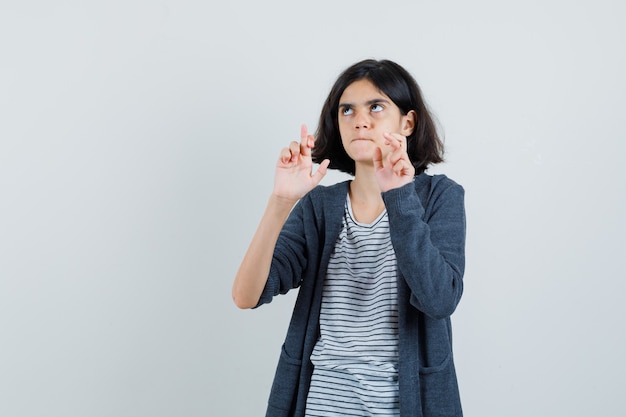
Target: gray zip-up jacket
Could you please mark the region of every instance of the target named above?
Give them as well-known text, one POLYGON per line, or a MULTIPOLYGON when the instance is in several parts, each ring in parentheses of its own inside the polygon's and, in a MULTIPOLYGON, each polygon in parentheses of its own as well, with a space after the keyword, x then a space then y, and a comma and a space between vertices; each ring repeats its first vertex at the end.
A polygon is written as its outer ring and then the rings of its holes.
MULTIPOLYGON (((462 187, 444 175, 431 176, 424 173, 415 177, 414 182, 382 194, 388 214, 391 239, 396 254, 398 269, 399 366, 398 370, 400 411, 401 417, 461 417, 462 412, 452 352, 452 335, 450 318, 462 296, 465 259, 465 224, 464 191, 462 187)), ((341 228, 349 182, 345 181, 328 187, 319 185, 299 201, 290 214, 278 239, 268 280, 258 305, 270 302, 273 297, 299 287, 299 292, 278 364, 268 403, 267 417, 303 417, 313 368, 310 357, 319 335, 319 320, 323 282, 329 260, 341 228)))

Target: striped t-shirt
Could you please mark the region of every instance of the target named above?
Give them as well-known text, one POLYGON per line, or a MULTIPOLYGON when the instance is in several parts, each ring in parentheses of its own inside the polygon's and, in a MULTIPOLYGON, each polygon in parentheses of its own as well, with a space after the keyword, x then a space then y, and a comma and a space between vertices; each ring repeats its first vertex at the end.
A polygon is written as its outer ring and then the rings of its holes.
POLYGON ((320 318, 320 337, 311 356, 314 369, 307 400, 306 417, 323 416, 399 416, 397 367, 398 357, 398 337, 396 259, 390 239, 388 218, 385 210, 372 224, 363 224, 355 221, 349 198, 346 202, 343 226, 330 259, 323 290, 320 318))

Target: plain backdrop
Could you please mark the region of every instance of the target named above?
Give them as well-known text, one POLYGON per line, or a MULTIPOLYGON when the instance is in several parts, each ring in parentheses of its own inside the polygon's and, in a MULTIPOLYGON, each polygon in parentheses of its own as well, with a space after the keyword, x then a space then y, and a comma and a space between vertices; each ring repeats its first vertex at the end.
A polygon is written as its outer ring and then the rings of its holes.
MULTIPOLYGON (((232 280, 271 193, 274 165, 280 148, 299 137, 300 123, 315 129, 321 105, 339 72, 363 58, 394 59, 415 75, 446 139, 447 161, 429 171, 450 176, 465 187, 468 228, 465 294, 453 318, 455 356, 466 417, 620 415, 626 383, 625 271, 626 115, 626 3, 620 0, 334 1, 23 1, 0 0, 0 415, 4 417, 262 416, 295 296, 295 291, 258 310, 237 310, 230 297, 232 280)), ((329 173, 324 184, 344 177, 329 173)))

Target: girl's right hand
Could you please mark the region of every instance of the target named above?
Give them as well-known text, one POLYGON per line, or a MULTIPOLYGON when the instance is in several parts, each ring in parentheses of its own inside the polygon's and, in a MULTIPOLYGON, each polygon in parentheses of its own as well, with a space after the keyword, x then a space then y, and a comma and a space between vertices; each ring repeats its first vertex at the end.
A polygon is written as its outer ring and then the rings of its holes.
POLYGON ((326 174, 330 162, 327 158, 320 164, 316 172, 312 173, 312 165, 311 150, 314 146, 314 136, 308 134, 307 127, 303 124, 301 127, 301 142, 292 141, 289 146, 282 149, 278 160, 276 166, 273 195, 280 198, 293 201, 294 203, 319 184, 321 180, 326 174))

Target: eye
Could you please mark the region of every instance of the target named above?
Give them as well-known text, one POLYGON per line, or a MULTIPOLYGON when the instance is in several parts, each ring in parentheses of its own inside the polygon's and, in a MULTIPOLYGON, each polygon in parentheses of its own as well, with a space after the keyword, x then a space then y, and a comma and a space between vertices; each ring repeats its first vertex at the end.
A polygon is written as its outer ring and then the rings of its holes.
POLYGON ((349 107, 343 107, 340 111, 342 115, 347 116, 347 115, 351 115, 353 113, 353 109, 349 107))
POLYGON ((372 104, 371 109, 372 112, 379 112, 383 111, 384 108, 383 107, 381 104, 372 104))

